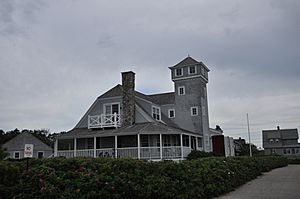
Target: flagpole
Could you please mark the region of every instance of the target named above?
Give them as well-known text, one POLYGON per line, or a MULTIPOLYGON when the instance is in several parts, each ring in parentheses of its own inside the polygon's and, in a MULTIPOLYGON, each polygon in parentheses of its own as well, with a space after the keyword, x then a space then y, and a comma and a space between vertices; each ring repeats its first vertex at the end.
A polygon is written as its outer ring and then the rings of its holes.
POLYGON ((247 112, 247 122, 248 130, 249 144, 249 152, 251 158, 252 156, 252 149, 251 145, 250 132, 249 121, 249 117, 247 112))

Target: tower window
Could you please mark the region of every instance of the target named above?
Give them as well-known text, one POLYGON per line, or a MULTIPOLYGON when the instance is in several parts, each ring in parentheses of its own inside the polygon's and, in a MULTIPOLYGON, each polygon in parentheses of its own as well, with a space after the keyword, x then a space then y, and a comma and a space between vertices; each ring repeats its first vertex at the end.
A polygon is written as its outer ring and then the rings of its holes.
POLYGON ((175 118, 175 109, 170 109, 169 108, 168 113, 169 118, 175 118))
POLYGON ((198 114, 198 107, 191 107, 191 116, 197 116, 198 114))
POLYGON ((189 74, 196 74, 196 66, 190 66, 189 69, 189 74))
POLYGON ((175 69, 175 76, 182 76, 183 74, 183 68, 178 68, 180 69, 175 69))
POLYGON ((152 107, 152 115, 154 119, 160 121, 161 119, 161 112, 159 107, 153 106, 152 107))
POLYGON ((185 95, 185 87, 183 86, 179 86, 178 89, 178 95, 185 95))

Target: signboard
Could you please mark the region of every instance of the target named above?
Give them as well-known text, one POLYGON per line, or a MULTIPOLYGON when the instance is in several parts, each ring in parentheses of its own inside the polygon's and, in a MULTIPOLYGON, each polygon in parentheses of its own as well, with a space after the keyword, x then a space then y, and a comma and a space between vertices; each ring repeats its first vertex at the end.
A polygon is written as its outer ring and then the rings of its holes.
POLYGON ((28 157, 31 158, 33 157, 33 144, 25 144, 24 153, 24 158, 28 157))

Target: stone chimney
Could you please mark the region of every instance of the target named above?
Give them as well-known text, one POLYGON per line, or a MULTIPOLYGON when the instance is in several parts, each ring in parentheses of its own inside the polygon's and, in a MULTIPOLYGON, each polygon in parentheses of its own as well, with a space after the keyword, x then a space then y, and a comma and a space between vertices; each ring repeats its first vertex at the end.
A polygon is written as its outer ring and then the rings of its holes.
POLYGON ((135 122, 135 73, 131 71, 127 71, 129 72, 122 72, 122 78, 123 96, 123 100, 122 105, 123 109, 122 126, 130 126, 134 124, 135 122))

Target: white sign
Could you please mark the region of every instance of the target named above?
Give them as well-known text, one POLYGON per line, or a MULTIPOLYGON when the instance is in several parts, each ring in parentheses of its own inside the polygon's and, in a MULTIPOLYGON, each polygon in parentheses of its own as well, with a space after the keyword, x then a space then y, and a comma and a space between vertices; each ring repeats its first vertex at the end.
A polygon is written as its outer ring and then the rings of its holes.
POLYGON ((24 158, 28 157, 32 158, 33 156, 33 144, 25 144, 24 153, 24 158))

